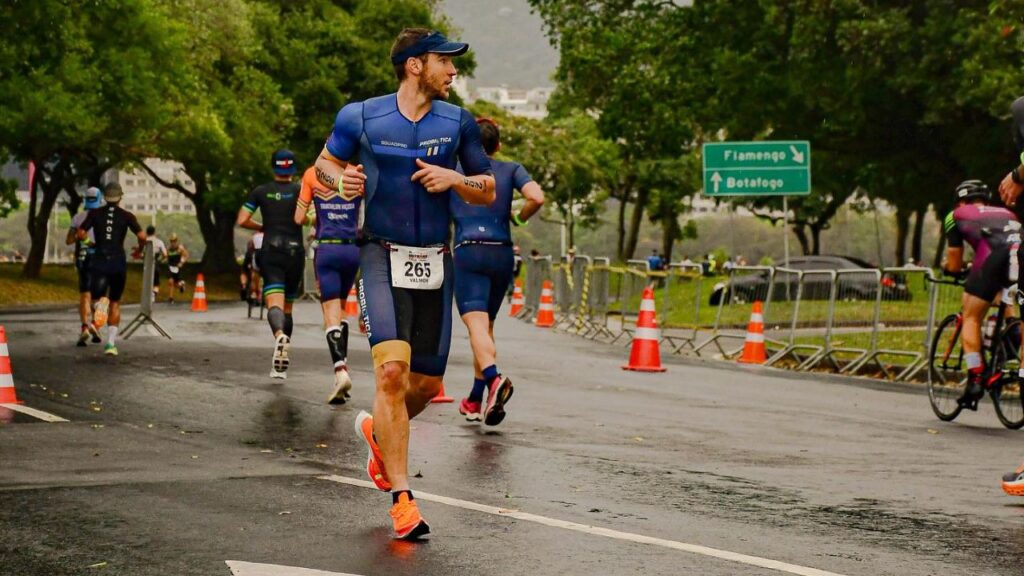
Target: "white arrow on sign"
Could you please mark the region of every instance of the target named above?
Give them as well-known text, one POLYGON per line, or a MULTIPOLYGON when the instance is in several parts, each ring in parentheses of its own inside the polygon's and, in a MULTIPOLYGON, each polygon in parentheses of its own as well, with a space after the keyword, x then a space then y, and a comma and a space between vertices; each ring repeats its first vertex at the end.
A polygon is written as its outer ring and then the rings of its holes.
POLYGON ((792 154, 794 161, 798 163, 803 163, 805 159, 804 153, 799 151, 794 145, 790 145, 790 150, 792 154))
POLYGON ((719 192, 719 187, 722 180, 721 176, 718 172, 714 172, 711 179, 714 185, 714 191, 715 193, 719 192))
POLYGON ((354 574, 330 572, 318 570, 284 566, 265 564, 252 563, 239 561, 225 561, 234 576, 359 576, 354 574))

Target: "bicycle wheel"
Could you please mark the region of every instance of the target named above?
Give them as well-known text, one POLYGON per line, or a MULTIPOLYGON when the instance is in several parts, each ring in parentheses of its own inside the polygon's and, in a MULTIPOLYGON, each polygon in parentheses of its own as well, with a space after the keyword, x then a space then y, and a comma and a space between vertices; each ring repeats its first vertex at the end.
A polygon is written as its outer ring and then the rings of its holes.
POLYGON ((967 373, 960 338, 960 316, 952 313, 941 321, 931 343, 929 354, 929 366, 928 393, 931 406, 937 417, 944 421, 952 421, 959 415, 962 409, 958 401, 965 391, 967 382, 967 373))
POLYGON ((990 391, 994 404, 997 416, 1002 424, 1009 429, 1019 429, 1024 426, 1024 403, 1022 399, 1020 386, 1017 376, 1021 364, 1020 359, 1021 320, 1013 318, 1008 320, 1007 325, 1001 332, 994 351, 993 364, 993 369, 1001 372, 1002 376, 990 391))

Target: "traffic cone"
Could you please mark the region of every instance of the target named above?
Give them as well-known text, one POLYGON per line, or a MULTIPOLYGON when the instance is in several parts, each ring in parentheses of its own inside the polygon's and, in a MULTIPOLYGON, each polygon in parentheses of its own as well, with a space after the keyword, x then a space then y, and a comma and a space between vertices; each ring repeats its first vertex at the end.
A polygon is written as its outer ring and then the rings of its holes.
POLYGON ((207 304, 204 279, 202 273, 199 273, 196 280, 194 293, 191 310, 195 312, 203 312, 207 311, 207 304))
POLYGON ((359 316, 359 307, 356 288, 353 286, 348 294, 345 305, 345 314, 349 317, 355 317, 359 316))
POLYGON ((661 366, 659 345, 660 335, 656 320, 654 291, 652 286, 647 286, 644 291, 636 326, 629 363, 621 367, 626 370, 646 372, 665 372, 665 368, 661 366))
POLYGON ((17 399, 9 356, 5 329, 0 325, 0 404, 20 404, 21 402, 17 399))
POLYGON ((554 310, 553 287, 550 280, 545 280, 542 288, 537 315, 535 319, 535 325, 539 327, 551 327, 555 324, 554 315, 554 310))
POLYGON ((742 363, 759 364, 763 364, 767 358, 765 344, 763 309, 761 301, 755 301, 753 307, 746 335, 742 354, 737 360, 742 363))
POLYGON ((441 388, 437 396, 431 399, 430 403, 450 403, 454 402, 454 398, 447 396, 445 390, 443 381, 442 380, 441 388))
POLYGON ((524 306, 524 300, 522 288, 522 281, 518 279, 515 282, 509 314, 509 316, 516 316, 521 311, 524 306))

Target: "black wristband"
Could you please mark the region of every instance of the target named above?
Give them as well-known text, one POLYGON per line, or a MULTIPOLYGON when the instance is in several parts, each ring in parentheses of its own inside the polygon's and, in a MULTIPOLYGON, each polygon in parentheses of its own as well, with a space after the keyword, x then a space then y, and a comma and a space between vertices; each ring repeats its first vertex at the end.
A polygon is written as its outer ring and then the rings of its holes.
POLYGON ((1024 180, 1022 180, 1019 174, 1019 167, 1015 167, 1010 174, 1012 179, 1016 184, 1020 185, 1024 185, 1024 180))

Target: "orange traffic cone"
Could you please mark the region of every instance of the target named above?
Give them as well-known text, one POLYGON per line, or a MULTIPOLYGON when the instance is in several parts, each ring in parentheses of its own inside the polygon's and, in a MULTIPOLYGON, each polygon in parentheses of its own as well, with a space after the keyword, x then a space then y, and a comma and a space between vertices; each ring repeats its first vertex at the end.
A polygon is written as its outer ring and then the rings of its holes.
POLYGON ((509 316, 515 316, 521 311, 524 306, 524 300, 522 288, 522 281, 518 279, 515 282, 509 314, 509 316))
POLYGON ((647 286, 644 291, 636 326, 636 330, 633 340, 629 363, 621 367, 626 370, 648 372, 665 372, 665 368, 661 366, 659 345, 660 335, 657 325, 655 308, 654 291, 652 286, 647 286))
POLYGON ((555 322, 554 317, 554 310, 553 287, 551 281, 545 280, 542 288, 537 315, 535 321, 535 325, 539 327, 549 327, 553 326, 555 322))
POLYGON ((431 399, 430 403, 450 403, 454 402, 454 398, 447 396, 445 390, 444 385, 442 380, 441 388, 437 396, 431 399))
POLYGON ((346 316, 353 317, 359 316, 359 307, 356 288, 353 286, 350 290, 345 303, 345 312, 346 316))
POLYGON ((743 351, 738 361, 742 363, 763 364, 767 358, 765 345, 763 309, 761 301, 755 301, 753 307, 745 339, 743 351))
POLYGON ((202 273, 199 273, 196 280, 194 293, 191 310, 195 312, 203 312, 207 311, 207 304, 204 279, 202 273))
POLYGON ((13 376, 9 356, 5 329, 0 325, 0 404, 8 404, 12 403, 19 404, 14 386, 13 376))

